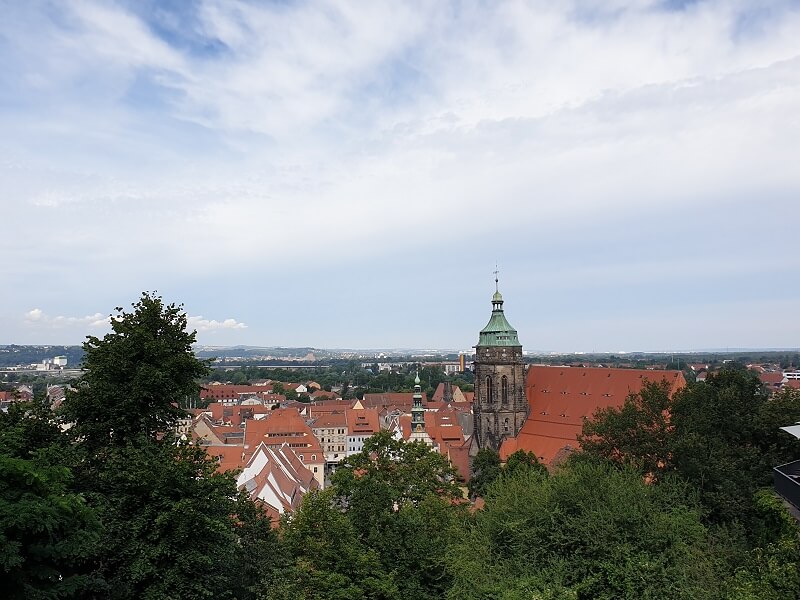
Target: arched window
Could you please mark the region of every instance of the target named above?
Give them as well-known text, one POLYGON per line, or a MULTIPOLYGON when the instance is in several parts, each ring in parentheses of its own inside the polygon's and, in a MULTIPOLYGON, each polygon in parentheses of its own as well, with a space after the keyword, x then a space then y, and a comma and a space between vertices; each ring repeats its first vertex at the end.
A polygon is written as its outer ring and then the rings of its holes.
POLYGON ((488 403, 494 403, 494 394, 492 378, 491 376, 488 376, 486 380, 487 394, 487 399, 488 403))
POLYGON ((504 432, 509 432, 509 420, 510 419, 506 418, 504 420, 504 432))
POLYGON ((501 397, 503 405, 508 403, 508 384, 507 377, 504 375, 501 380, 501 397))

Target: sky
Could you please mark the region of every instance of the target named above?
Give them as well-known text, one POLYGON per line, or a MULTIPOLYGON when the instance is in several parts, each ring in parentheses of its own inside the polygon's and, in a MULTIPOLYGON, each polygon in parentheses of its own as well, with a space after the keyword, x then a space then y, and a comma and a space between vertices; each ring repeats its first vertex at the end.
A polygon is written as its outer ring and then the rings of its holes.
POLYGON ((156 291, 168 302, 182 303, 202 345, 311 346, 323 348, 470 348, 489 319, 496 267, 508 317, 527 351, 669 351, 711 348, 797 348, 800 344, 800 254, 797 243, 800 200, 800 2, 773 0, 671 2, 640 0, 397 2, 185 0, 0 0, 0 344, 76 344, 107 331, 109 314, 136 301, 143 291, 156 291))

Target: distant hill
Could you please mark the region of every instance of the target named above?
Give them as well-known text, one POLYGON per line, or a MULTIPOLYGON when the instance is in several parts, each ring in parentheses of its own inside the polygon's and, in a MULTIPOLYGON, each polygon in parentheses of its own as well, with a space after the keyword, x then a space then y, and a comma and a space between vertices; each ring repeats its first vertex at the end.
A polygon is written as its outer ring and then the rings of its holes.
POLYGON ((74 368, 79 365, 83 358, 84 353, 81 346, 35 345, 0 345, 0 368, 21 365, 28 365, 41 362, 46 359, 51 359, 57 356, 66 356, 69 367, 74 368))

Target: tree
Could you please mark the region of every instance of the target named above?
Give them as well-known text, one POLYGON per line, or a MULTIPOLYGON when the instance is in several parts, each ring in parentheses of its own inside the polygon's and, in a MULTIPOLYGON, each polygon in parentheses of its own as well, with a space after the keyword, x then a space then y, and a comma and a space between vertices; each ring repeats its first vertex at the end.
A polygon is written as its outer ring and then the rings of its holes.
POLYGON ((376 599, 389 599, 400 598, 390 572, 383 567, 376 553, 361 542, 352 523, 344 513, 335 506, 333 494, 330 490, 312 492, 305 496, 301 507, 294 515, 284 518, 282 530, 283 547, 290 559, 284 562, 280 570, 274 569, 263 579, 259 598, 266 600, 293 600, 297 598, 318 600, 338 599, 345 600, 365 598, 376 599))
POLYGON ((800 443, 785 436, 778 427, 800 420, 800 397, 790 391, 771 400, 756 375, 734 365, 711 375, 705 382, 688 387, 677 394, 670 407, 670 445, 672 467, 696 487, 707 510, 709 521, 715 523, 738 521, 746 523, 752 518, 758 519, 755 512, 754 495, 759 488, 771 485, 773 466, 796 458, 800 453, 800 443))
POLYGON ((619 470, 609 465, 575 461, 550 478, 534 469, 525 469, 501 478, 489 489, 484 510, 476 512, 474 521, 448 550, 448 562, 454 582, 446 597, 455 599, 522 598, 703 598, 712 596, 716 577, 705 556, 705 530, 685 484, 670 480, 656 486, 646 485, 634 470, 619 470))
POLYGON ((599 410, 584 426, 580 441, 584 453, 622 465, 632 466, 655 482, 667 473, 676 473, 691 483, 698 492, 709 522, 718 524, 738 521, 755 528, 754 495, 759 488, 770 485, 772 467, 800 456, 800 443, 779 431, 780 426, 800 420, 800 393, 788 390, 770 399, 757 376, 736 364, 730 364, 703 382, 689 385, 670 399, 665 386, 647 383, 639 394, 629 396, 622 407, 599 410))
POLYGON ((237 561, 237 527, 238 497, 233 475, 216 473, 217 464, 201 446, 155 442, 142 446, 129 445, 108 454, 105 467, 97 474, 96 492, 103 493, 99 508, 105 530, 100 561, 100 569, 114 598, 152 598, 177 597, 186 598, 227 597, 236 583, 229 566, 237 561))
POLYGON ((393 439, 388 431, 381 431, 366 441, 362 452, 346 459, 333 476, 331 492, 336 505, 342 508, 363 543, 378 555, 384 570, 395 573, 395 580, 401 596, 425 599, 441 597, 450 582, 445 569, 444 551, 450 543, 465 510, 454 470, 445 457, 420 442, 409 443, 393 439))
POLYGON ((762 533, 761 543, 747 554, 745 564, 736 570, 725 586, 729 591, 726 597, 732 600, 748 600, 755 598, 766 600, 779 600, 796 597, 800 586, 800 528, 794 518, 770 490, 762 490, 755 497, 756 510, 761 518, 761 522, 768 525, 762 533))
POLYGON ((340 498, 351 510, 359 505, 365 494, 369 493, 369 498, 364 508, 370 508, 378 498, 373 492, 380 493, 379 507, 386 511, 392 511, 395 503, 399 506, 409 503, 416 504, 429 495, 453 499, 461 498, 461 493, 456 481, 456 472, 447 459, 421 442, 412 443, 394 439, 388 431, 382 430, 365 441, 362 451, 346 459, 331 478, 340 498))
POLYGON ((641 472, 655 478, 667 468, 669 460, 669 446, 670 426, 668 416, 670 401, 668 384, 663 382, 656 383, 647 381, 639 393, 629 395, 621 407, 600 408, 590 420, 585 421, 579 440, 581 448, 585 452, 619 464, 635 465, 641 472))
POLYGON ((91 335, 83 345, 85 373, 77 383, 77 391, 68 393, 62 408, 64 418, 73 424, 73 434, 85 447, 95 449, 108 446, 121 446, 144 439, 153 440, 157 434, 172 430, 177 418, 185 414, 179 405, 199 392, 198 378, 208 373, 208 364, 197 359, 192 350, 196 332, 186 332, 187 318, 180 305, 166 305, 159 296, 143 293, 139 301, 132 305, 134 311, 126 312, 120 307, 111 319, 112 332, 100 339, 91 335))
POLYGON ((70 490, 72 475, 64 464, 71 449, 43 399, 38 398, 32 402, 13 403, 7 413, 0 412, 0 548, 0 578, 3 582, 4 597, 13 599, 74 597, 92 590, 97 582, 87 574, 87 565, 100 535, 100 526, 97 516, 81 495, 70 490))
POLYGON ((526 471, 534 471, 546 477, 548 474, 547 468, 538 461, 535 453, 520 449, 509 455, 504 468, 501 473, 503 477, 510 477, 526 471))
POLYGON ((72 597, 91 589, 94 583, 93 578, 82 572, 81 568, 86 562, 99 538, 99 524, 96 516, 79 494, 69 492, 70 474, 68 468, 43 465, 37 461, 0 455, 0 547, 4 548, 0 556, 0 571, 5 598, 53 598, 72 597))
POLYGON ((490 485, 499 477, 501 470, 499 454, 493 450, 488 448, 484 448, 479 450, 473 459, 471 464, 472 476, 468 483, 468 489, 471 499, 480 496, 484 496, 490 485))
POLYGON ((120 309, 112 324, 112 332, 101 339, 90 337, 84 346, 86 373, 64 403, 64 416, 73 424, 75 489, 83 494, 100 519, 103 534, 93 557, 92 575, 105 582, 105 596, 116 599, 183 597, 202 598, 251 597, 254 593, 252 564, 239 574, 229 566, 244 558, 240 550, 271 543, 263 522, 253 518, 247 499, 237 492, 233 475, 216 473, 217 463, 199 446, 177 442, 174 431, 182 399, 198 391, 197 378, 206 373, 208 367, 191 352, 196 333, 186 331, 187 320, 182 308, 145 293, 129 314, 120 309))

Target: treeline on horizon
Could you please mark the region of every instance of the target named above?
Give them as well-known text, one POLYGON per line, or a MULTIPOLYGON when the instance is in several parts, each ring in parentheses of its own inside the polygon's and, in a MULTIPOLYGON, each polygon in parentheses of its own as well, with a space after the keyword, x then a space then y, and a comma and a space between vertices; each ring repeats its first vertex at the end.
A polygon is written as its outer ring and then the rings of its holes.
MULTIPOLYGON (((258 362, 233 366, 216 365, 199 381, 203 383, 218 382, 242 385, 265 379, 290 383, 303 383, 314 380, 325 392, 337 387, 345 399, 362 398, 364 393, 412 392, 415 373, 419 370, 424 392, 430 397, 440 382, 447 380, 465 391, 473 391, 473 377, 470 371, 446 376, 443 370, 431 365, 422 366, 423 362, 435 362, 420 357, 404 356, 385 360, 410 363, 399 371, 379 371, 377 362, 348 359, 331 359, 326 365, 311 369, 292 369, 293 361, 274 361, 279 364, 268 367, 259 366, 258 362), (369 367, 362 367, 362 363, 368 363, 369 367)), ((645 355, 640 354, 624 355, 558 355, 538 357, 527 357, 528 361, 540 364, 579 366, 601 364, 606 367, 643 368, 659 367, 669 369, 682 370, 688 382, 694 381, 696 373, 690 368, 691 364, 708 364, 712 371, 732 362, 742 365, 757 363, 775 364, 784 369, 800 369, 800 352, 771 352, 717 354, 645 355)), ((54 383, 71 383, 72 375, 60 376, 56 373, 10 373, 0 374, 0 391, 9 391, 20 383, 31 385, 35 393, 43 393, 47 386, 54 383)), ((15 349, 15 355, 25 355, 34 363, 61 353, 67 355, 72 368, 78 366, 83 358, 83 347, 48 346, 48 347, 6 346, 15 349)), ((308 395, 289 393, 292 400, 309 401, 308 395)), ((191 406, 203 406, 195 394, 191 406)), ((0 366, 9 357, 0 352, 0 366)))
MULTIPOLYGON (((667 363, 684 365, 700 363, 719 366, 726 361, 734 361, 742 364, 761 363, 773 363, 785 368, 800 368, 800 353, 797 349, 777 350, 752 350, 743 351, 664 352, 644 353, 639 352, 623 353, 557 353, 525 356, 526 361, 539 364, 606 363, 610 366, 622 364, 648 366, 667 363)), ((243 367, 253 367, 264 360, 260 357, 266 349, 275 355, 274 362, 289 369, 298 362, 289 357, 304 356, 308 353, 333 352, 328 350, 309 347, 280 347, 255 349, 230 347, 212 349, 194 349, 195 355, 201 360, 239 358, 244 360, 243 367)), ((37 363, 54 356, 62 355, 67 356, 70 367, 79 365, 83 358, 83 345, 31 345, 9 344, 0 346, 0 368, 37 363)), ((332 356, 308 363, 311 365, 319 364, 320 369, 345 367, 355 364, 375 362, 438 362, 458 360, 458 353, 438 356, 421 356, 410 354, 401 354, 386 357, 357 359, 332 356)), ((225 362, 220 362, 220 368, 226 369, 225 362)))
POLYGON ((185 402, 208 372, 208 365, 195 357, 183 309, 145 293, 129 312, 121 311, 110 334, 85 342, 84 373, 55 414, 43 400, 15 405, 0 417, 0 584, 6 598, 223 599, 266 600, 446 599, 549 600, 706 598, 732 600, 797 598, 800 587, 800 529, 770 488, 772 466, 800 458, 800 443, 777 428, 800 420, 800 395, 791 389, 769 398, 755 375, 734 364, 727 365, 705 383, 691 384, 670 400, 665 387, 652 383, 618 409, 600 411, 583 429, 582 448, 559 467, 548 472, 531 453, 515 452, 504 466, 490 450, 478 453, 467 489, 471 500, 480 497, 483 508, 475 511, 446 459, 423 445, 398 442, 384 432, 370 438, 364 450, 339 466, 328 489, 307 494, 300 508, 274 528, 258 505, 236 487, 233 473, 216 473, 216 462, 199 446, 182 442, 170 434, 185 402))

